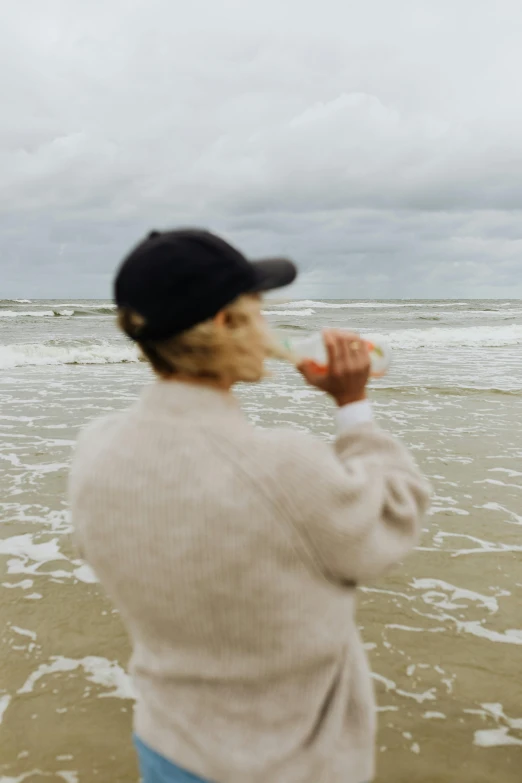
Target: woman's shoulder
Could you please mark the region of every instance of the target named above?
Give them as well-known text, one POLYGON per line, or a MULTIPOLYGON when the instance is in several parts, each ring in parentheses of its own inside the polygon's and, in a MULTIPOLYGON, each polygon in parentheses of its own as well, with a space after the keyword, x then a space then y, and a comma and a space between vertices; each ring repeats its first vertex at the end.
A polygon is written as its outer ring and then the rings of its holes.
POLYGON ((269 449, 274 449, 284 453, 297 451, 306 453, 308 449, 315 449, 322 453, 331 451, 331 445, 325 437, 313 434, 310 431, 292 427, 288 426, 257 430, 261 442, 269 449))
POLYGON ((263 468, 282 477, 292 473, 300 473, 312 471, 320 471, 322 465, 329 469, 336 462, 334 450, 329 442, 308 432, 286 426, 268 429, 256 428, 244 430, 241 438, 234 437, 235 444, 241 454, 243 464, 250 462, 257 465, 260 474, 263 468))
POLYGON ((100 417, 98 417, 86 423, 80 430, 77 437, 75 446, 73 462, 77 461, 82 455, 96 451, 105 446, 114 438, 114 434, 125 420, 125 412, 116 412, 100 417))

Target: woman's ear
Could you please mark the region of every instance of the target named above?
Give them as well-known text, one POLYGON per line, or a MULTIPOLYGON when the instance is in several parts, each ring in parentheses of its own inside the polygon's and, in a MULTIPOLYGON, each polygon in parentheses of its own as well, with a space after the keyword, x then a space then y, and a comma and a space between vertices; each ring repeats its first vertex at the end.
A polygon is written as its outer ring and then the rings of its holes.
POLYGON ((221 327, 225 326, 226 320, 226 314, 224 310, 218 312, 217 315, 216 315, 213 320, 216 326, 221 327))

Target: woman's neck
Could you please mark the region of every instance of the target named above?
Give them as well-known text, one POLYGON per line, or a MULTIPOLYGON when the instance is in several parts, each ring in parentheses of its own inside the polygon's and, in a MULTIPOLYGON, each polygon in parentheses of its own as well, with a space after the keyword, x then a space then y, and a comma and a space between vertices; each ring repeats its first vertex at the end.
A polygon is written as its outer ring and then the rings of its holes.
POLYGON ((233 383, 232 383, 226 379, 219 379, 203 378, 189 375, 177 374, 177 375, 164 379, 170 382, 174 382, 188 384, 211 389, 227 393, 231 393, 233 383))

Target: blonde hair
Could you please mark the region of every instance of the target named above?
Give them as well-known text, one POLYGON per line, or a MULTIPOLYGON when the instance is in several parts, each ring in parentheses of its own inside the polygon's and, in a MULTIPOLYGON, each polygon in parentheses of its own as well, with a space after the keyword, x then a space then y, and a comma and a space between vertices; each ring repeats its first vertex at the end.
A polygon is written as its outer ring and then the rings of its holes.
POLYGON ((215 319, 211 319, 173 337, 163 341, 140 340, 139 335, 147 320, 131 309, 121 307, 118 311, 118 323, 121 329, 138 344, 145 358, 159 377, 169 379, 181 375, 205 379, 232 382, 256 382, 266 376, 265 361, 268 357, 283 359, 287 358, 286 353, 261 317, 261 301, 253 297, 242 296, 223 309, 222 321, 218 323, 215 319))

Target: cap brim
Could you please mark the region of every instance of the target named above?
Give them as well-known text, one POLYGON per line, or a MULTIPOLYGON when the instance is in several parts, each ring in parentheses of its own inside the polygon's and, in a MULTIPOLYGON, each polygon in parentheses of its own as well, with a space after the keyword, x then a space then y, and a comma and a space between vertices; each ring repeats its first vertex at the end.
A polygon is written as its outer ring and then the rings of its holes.
POLYGON ((293 262, 284 258, 272 258, 250 262, 255 274, 255 281, 254 286, 251 290, 252 293, 259 293, 281 288, 291 284, 297 278, 297 269, 293 262))

